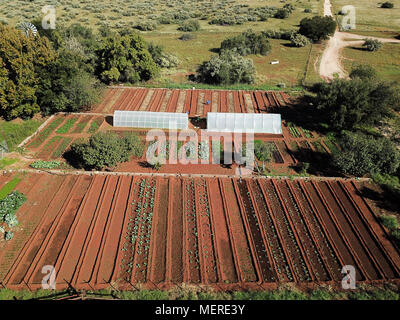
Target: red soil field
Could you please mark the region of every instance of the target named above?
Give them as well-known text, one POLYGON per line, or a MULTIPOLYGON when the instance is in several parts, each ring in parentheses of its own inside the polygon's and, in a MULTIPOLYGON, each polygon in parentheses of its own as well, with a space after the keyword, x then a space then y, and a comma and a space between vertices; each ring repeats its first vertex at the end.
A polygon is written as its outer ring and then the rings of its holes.
POLYGON ((361 183, 348 180, 324 180, 318 181, 298 179, 291 180, 258 178, 248 179, 226 178, 191 178, 113 175, 53 175, 39 174, 27 174, 16 188, 27 195, 27 202, 18 210, 17 215, 21 222, 21 229, 15 231, 15 238, 2 245, 0 281, 8 288, 41 288, 42 266, 53 265, 56 269, 57 289, 66 288, 69 284, 78 289, 99 289, 108 287, 110 283, 122 289, 131 289, 139 284, 148 288, 167 288, 179 283, 208 284, 219 290, 230 290, 239 286, 243 288, 266 287, 285 282, 293 282, 305 284, 325 283, 339 286, 342 278, 341 268, 348 264, 355 266, 358 280, 367 283, 391 280, 396 282, 400 280, 400 255, 379 223, 369 201, 361 195, 361 183))
POLYGON ((286 107, 290 102, 289 97, 282 92, 250 91, 206 90, 184 90, 162 89, 132 88, 110 88, 106 90, 102 103, 93 107, 91 112, 104 113, 110 114, 116 110, 147 111, 184 112, 188 112, 190 117, 198 116, 205 117, 207 112, 232 112, 245 113, 247 112, 256 113, 279 112, 281 107, 286 107), (181 94, 184 104, 182 111, 178 105, 178 99, 181 94), (216 104, 213 109, 213 100, 216 104))

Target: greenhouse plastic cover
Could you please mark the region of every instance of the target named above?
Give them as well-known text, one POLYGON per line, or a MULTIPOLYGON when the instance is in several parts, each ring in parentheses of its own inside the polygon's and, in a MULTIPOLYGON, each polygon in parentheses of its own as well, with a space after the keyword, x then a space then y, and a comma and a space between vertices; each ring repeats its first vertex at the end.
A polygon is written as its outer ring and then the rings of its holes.
POLYGON ((135 111, 114 111, 114 119, 113 121, 114 127, 123 127, 146 128, 173 129, 188 129, 188 113, 175 113, 157 112, 135 111))
POLYGON ((282 134, 281 119, 281 114, 266 114, 244 113, 217 113, 207 112, 207 131, 218 132, 244 132, 248 131, 256 133, 282 134))

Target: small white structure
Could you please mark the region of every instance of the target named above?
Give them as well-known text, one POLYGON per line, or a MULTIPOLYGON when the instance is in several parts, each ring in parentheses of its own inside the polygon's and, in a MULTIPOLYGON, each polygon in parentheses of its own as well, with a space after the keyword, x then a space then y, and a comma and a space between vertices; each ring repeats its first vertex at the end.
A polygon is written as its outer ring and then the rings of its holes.
POLYGON ((270 62, 270 64, 275 65, 275 64, 279 64, 279 60, 274 60, 270 62))
POLYGON ((245 113, 217 113, 207 112, 207 131, 212 132, 248 132, 272 134, 282 134, 281 118, 281 114, 267 114, 245 113))
POLYGON ((114 116, 113 123, 114 127, 121 127, 144 128, 171 129, 188 129, 188 122, 189 122, 187 113, 176 113, 158 112, 136 111, 115 111, 114 116))

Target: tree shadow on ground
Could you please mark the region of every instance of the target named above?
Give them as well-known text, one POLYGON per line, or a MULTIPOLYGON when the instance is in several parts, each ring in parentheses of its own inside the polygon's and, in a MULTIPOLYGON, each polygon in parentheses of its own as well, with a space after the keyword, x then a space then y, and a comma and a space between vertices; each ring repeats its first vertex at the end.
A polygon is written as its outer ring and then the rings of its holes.
POLYGON ((307 169, 307 173, 313 175, 322 176, 343 177, 343 175, 338 172, 331 163, 332 163, 332 156, 328 153, 324 153, 305 148, 300 147, 297 151, 293 151, 293 155, 299 162, 299 165, 290 167, 295 170, 298 174, 302 172, 304 163, 309 163, 309 168, 307 169))
POLYGON ((372 201, 380 208, 389 211, 400 213, 400 204, 398 200, 400 196, 399 193, 388 189, 382 186, 380 191, 376 186, 370 185, 363 185, 359 192, 357 190, 357 194, 362 197, 368 199, 372 201))
POLYGON ((370 50, 366 49, 368 48, 362 47, 348 46, 350 47, 347 47, 353 50, 361 51, 366 52, 370 50))
POLYGON ((295 125, 309 130, 314 131, 323 132, 323 128, 321 125, 325 120, 323 114, 318 110, 316 105, 314 105, 313 97, 309 95, 305 95, 298 98, 290 107, 286 108, 280 108, 279 113, 280 111, 282 119, 295 125))
POLYGON ((138 164, 140 167, 145 168, 152 168, 152 166, 149 162, 145 161, 139 161, 138 164))

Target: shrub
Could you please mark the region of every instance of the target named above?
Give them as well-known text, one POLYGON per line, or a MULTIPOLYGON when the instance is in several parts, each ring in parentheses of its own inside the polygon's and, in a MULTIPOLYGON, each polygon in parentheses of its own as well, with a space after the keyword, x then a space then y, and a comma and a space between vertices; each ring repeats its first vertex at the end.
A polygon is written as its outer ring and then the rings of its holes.
POLYGON ((178 28, 179 31, 190 32, 192 32, 200 30, 200 24, 198 20, 191 19, 183 22, 178 28))
POLYGON ((392 174, 399 168, 400 162, 400 155, 394 143, 386 138, 375 138, 359 133, 353 133, 345 131, 340 138, 339 141, 342 151, 333 155, 333 162, 334 166, 344 173, 359 176, 363 176, 367 174, 372 174, 383 173, 392 174))
POLYGON ((293 36, 297 34, 297 32, 293 30, 267 30, 262 32, 262 34, 267 38, 275 39, 290 40, 293 36))
POLYGON ((12 239, 14 235, 14 233, 10 231, 7 231, 6 233, 5 231, 4 238, 7 242, 8 241, 12 239))
POLYGON ((356 66, 354 66, 349 75, 351 79, 360 78, 358 79, 369 80, 373 80, 377 78, 377 73, 374 68, 367 64, 361 64, 356 66))
POLYGON ((144 21, 139 23, 133 28, 135 28, 142 31, 151 31, 156 30, 157 26, 157 24, 153 22, 149 21, 144 21))
POLYGON ((18 221, 14 213, 9 213, 4 216, 3 220, 10 228, 15 226, 18 225, 18 221))
POLYGON ((389 1, 385 2, 381 4, 381 8, 390 8, 388 9, 394 8, 394 4, 391 2, 387 2, 389 1))
POLYGON ((257 34, 251 30, 247 30, 241 34, 224 40, 221 44, 221 50, 233 50, 240 54, 244 56, 250 54, 256 54, 267 55, 271 50, 271 46, 266 36, 261 33, 257 34))
POLYGON ((128 161, 131 155, 140 156, 143 154, 143 144, 139 137, 132 133, 131 134, 127 134, 121 138, 117 134, 110 132, 100 132, 90 137, 87 142, 77 142, 72 144, 70 157, 76 161, 76 165, 91 169, 96 169, 101 170, 105 168, 111 168, 117 165, 118 163, 128 161))
POLYGON ((384 226, 388 228, 390 230, 394 230, 399 228, 399 224, 397 220, 396 216, 392 215, 381 215, 379 218, 384 226))
POLYGON ((326 16, 322 17, 318 16, 314 16, 313 18, 305 18, 300 21, 299 33, 305 36, 314 41, 318 41, 327 39, 330 36, 334 34, 337 25, 335 21, 332 17, 326 16))
POLYGON ((308 8, 305 8, 304 11, 304 13, 312 13, 312 9, 308 8))
POLYGON ((290 41, 291 39, 291 45, 295 47, 303 47, 309 44, 310 42, 308 38, 302 35, 297 33, 297 34, 292 35, 290 41))
POLYGON ((196 39, 196 35, 190 33, 186 33, 182 35, 177 39, 184 41, 187 41, 196 39))
POLYGON ((246 21, 247 23, 247 19, 241 15, 232 14, 228 15, 229 14, 226 14, 215 17, 208 23, 210 24, 223 25, 221 26, 228 25, 240 25, 245 23, 246 21))
POLYGON ((178 66, 180 62, 178 58, 172 54, 164 52, 162 47, 159 45, 155 45, 157 44, 150 43, 148 47, 148 49, 154 61, 159 67, 164 68, 172 68, 178 66))
POLYGON ((254 143, 254 151, 255 155, 259 161, 268 162, 272 160, 273 151, 275 150, 275 145, 271 143, 267 142, 263 142, 259 140, 255 140, 254 143))
POLYGON ((331 128, 338 130, 354 130, 355 127, 361 125, 377 125, 383 118, 392 116, 393 110, 399 109, 400 103, 400 97, 398 87, 395 83, 386 83, 356 78, 352 80, 335 80, 330 83, 320 83, 314 86, 313 90, 316 94, 316 97, 312 99, 314 103, 321 112, 321 116, 325 122, 330 124, 331 128))
POLYGON ((289 17, 290 15, 290 14, 289 10, 288 10, 284 8, 279 8, 281 9, 278 9, 274 16, 274 18, 281 19, 285 19, 289 17))
POLYGON ((201 141, 200 143, 199 141, 198 150, 199 158, 202 160, 208 160, 209 158, 209 142, 207 141, 201 141))
POLYGON ((378 51, 382 46, 383 45, 382 42, 376 39, 372 39, 368 38, 369 39, 366 39, 363 45, 364 48, 365 46, 367 50, 373 52, 378 51))
POLYGON ((19 191, 14 191, 2 200, 0 202, 0 219, 9 225, 9 227, 12 227, 18 224, 18 221, 15 215, 15 213, 19 208, 26 200, 26 198, 24 194, 17 192, 19 191))
POLYGON ((213 84, 225 84, 248 83, 253 83, 255 75, 255 68, 252 60, 243 57, 237 53, 232 51, 224 51, 219 55, 215 55, 211 57, 209 61, 203 62, 197 70, 197 81, 213 84))

